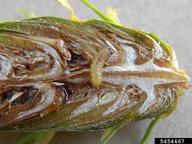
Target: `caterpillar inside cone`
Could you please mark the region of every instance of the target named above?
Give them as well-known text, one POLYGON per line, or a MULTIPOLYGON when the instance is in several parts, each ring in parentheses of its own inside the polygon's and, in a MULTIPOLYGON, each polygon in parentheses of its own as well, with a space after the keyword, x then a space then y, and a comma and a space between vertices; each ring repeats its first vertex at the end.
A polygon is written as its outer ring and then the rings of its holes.
POLYGON ((130 121, 137 120, 162 114, 167 115, 175 109, 179 96, 182 95, 184 89, 189 88, 189 78, 183 70, 179 69, 174 52, 155 36, 138 30, 126 28, 112 23, 96 20, 90 20, 83 22, 76 22, 64 19, 52 17, 40 17, 21 21, 0 23, 0 129, 5 130, 33 130, 60 129, 73 131, 103 129, 120 124, 122 125, 130 121))

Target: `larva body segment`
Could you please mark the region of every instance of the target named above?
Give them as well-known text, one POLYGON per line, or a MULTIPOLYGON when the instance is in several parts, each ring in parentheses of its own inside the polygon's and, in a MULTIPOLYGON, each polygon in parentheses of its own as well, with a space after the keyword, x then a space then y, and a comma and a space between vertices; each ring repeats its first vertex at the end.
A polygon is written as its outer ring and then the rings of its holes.
POLYGON ((117 125, 122 125, 130 121, 149 117, 153 117, 160 114, 169 114, 175 107, 181 90, 189 87, 189 78, 183 71, 179 69, 174 52, 159 41, 155 37, 143 32, 137 30, 126 28, 107 22, 95 20, 90 20, 83 22, 75 22, 59 18, 51 17, 38 17, 40 18, 28 19, 16 22, 6 22, 0 24, 0 126, 2 130, 41 130, 52 129, 73 131, 103 129, 117 125))

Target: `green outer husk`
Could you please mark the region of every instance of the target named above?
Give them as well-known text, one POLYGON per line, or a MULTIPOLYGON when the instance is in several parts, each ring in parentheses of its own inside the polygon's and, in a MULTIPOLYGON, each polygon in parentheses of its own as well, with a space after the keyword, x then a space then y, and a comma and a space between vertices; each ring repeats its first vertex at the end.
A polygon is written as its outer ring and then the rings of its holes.
POLYGON ((5 22, 0 24, 0 31, 2 32, 9 31, 21 33, 23 32, 22 29, 11 29, 16 27, 21 23, 25 23, 36 22, 37 24, 40 23, 45 22, 45 24, 48 20, 49 24, 61 24, 72 25, 70 26, 75 27, 78 29, 82 29, 83 26, 87 26, 93 24, 103 28, 110 29, 112 32, 117 33, 123 37, 126 37, 131 40, 139 43, 143 43, 148 47, 152 47, 154 42, 153 41, 147 34, 141 31, 124 27, 120 25, 117 25, 111 22, 92 19, 90 19, 84 22, 72 22, 72 21, 60 18, 52 17, 39 17, 41 18, 36 18, 28 19, 20 21, 12 22, 5 22))
POLYGON ((35 144, 48 144, 50 140, 51 140, 55 133, 56 132, 50 131, 46 131, 48 132, 33 132, 28 134, 17 141, 16 144, 28 144, 32 142, 35 144))
POLYGON ((149 32, 151 33, 145 33, 147 34, 153 38, 155 41, 156 39, 156 41, 165 51, 171 58, 172 61, 173 57, 173 51, 170 45, 163 40, 158 37, 155 33, 149 32))

